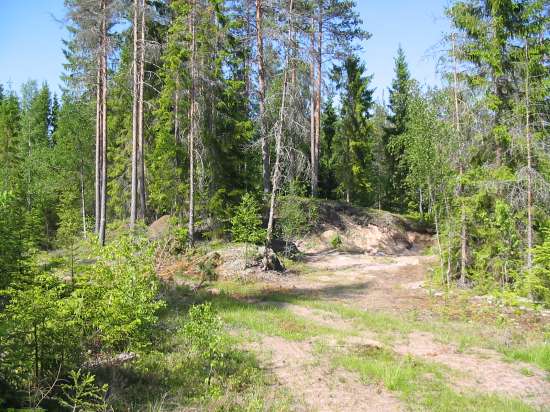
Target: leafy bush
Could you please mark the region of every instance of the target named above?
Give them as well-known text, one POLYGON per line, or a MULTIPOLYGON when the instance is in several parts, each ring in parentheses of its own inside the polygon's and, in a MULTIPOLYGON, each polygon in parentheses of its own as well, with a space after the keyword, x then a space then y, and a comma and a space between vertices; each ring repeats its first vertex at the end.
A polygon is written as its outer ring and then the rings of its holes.
POLYGON ((544 231, 544 242, 534 248, 534 259, 535 267, 533 268, 532 272, 527 274, 526 287, 533 298, 543 301, 546 306, 550 306, 550 228, 546 228, 544 231))
POLYGON ((185 324, 184 329, 184 333, 191 345, 191 349, 203 360, 206 371, 207 383, 209 386, 213 376, 218 368, 222 368, 224 364, 224 359, 227 345, 223 337, 224 337, 221 320, 214 312, 210 303, 206 303, 201 305, 192 306, 189 312, 189 318, 185 324))
POLYGON ((311 230, 318 220, 318 208, 310 199, 306 199, 295 195, 290 195, 281 198, 279 208, 277 226, 278 231, 281 237, 286 243, 288 249, 288 244, 307 234, 311 230))
POLYGON ((246 193, 237 207, 233 216, 231 219, 233 240, 237 242, 244 242, 246 246, 245 249, 245 261, 248 262, 248 244, 258 244, 265 241, 266 237, 266 230, 262 226, 261 211, 257 202, 251 194, 246 193))
POLYGON ((144 239, 134 239, 126 235, 99 250, 98 261, 78 281, 78 287, 74 293, 77 304, 76 310, 82 320, 86 335, 94 346, 91 350, 96 349, 118 351, 147 344, 153 331, 152 327, 157 320, 157 311, 165 304, 157 298, 159 285, 155 274, 153 262, 153 247, 144 239))
MULTIPOLYGON (((30 407, 37 406, 46 390, 58 386, 59 380, 71 371, 80 369, 91 356, 102 356, 129 349, 142 349, 150 343, 157 318, 157 313, 164 303, 158 299, 158 283, 153 269, 152 250, 144 241, 123 237, 100 250, 96 263, 83 274, 75 278, 74 286, 70 287, 54 276, 47 274, 37 274, 23 282, 14 282, 5 292, 7 302, 4 310, 0 312, 0 374, 7 388, 7 395, 15 394, 14 404, 24 398, 30 407)), ((78 376, 85 381, 89 381, 89 377, 78 376)))
POLYGON ((30 406, 34 406, 40 398, 40 391, 55 384, 58 372, 72 367, 80 361, 83 355, 81 325, 74 312, 74 301, 68 293, 68 287, 57 278, 50 275, 36 275, 30 284, 19 284, 17 288, 13 286, 6 291, 8 303, 4 311, 0 313, 0 345, 2 352, 0 366, 0 375, 4 377, 11 393, 16 397, 26 391, 30 406))
POLYGON ((234 241, 255 244, 261 243, 265 240, 266 232, 262 227, 261 211, 257 202, 251 194, 247 193, 242 197, 241 203, 236 207, 235 212, 231 220, 232 228, 231 230, 234 241))
POLYGON ((337 249, 341 247, 342 245, 342 240, 339 234, 336 234, 331 240, 330 242, 332 247, 335 249, 337 249))

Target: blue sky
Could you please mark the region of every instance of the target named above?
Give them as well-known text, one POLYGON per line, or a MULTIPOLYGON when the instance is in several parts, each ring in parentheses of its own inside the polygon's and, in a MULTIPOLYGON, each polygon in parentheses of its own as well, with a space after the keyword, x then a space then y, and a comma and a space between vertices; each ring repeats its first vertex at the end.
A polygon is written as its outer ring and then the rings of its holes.
MULTIPOLYGON (((438 42, 448 26, 443 16, 443 9, 448 0, 357 0, 358 10, 364 22, 365 29, 372 33, 372 38, 365 43, 363 58, 366 63, 368 72, 374 74, 373 84, 377 89, 376 95, 379 99, 384 94, 387 98, 387 89, 393 76, 393 60, 399 43, 404 48, 412 74, 415 78, 424 83, 437 84, 436 61, 431 50, 438 42)), ((63 69, 62 38, 66 37, 66 33, 61 23, 54 20, 64 17, 63 0, 22 0, 16 1, 0 0, 0 83, 5 84, 10 83, 14 90, 19 91, 20 85, 28 79, 34 79, 40 82, 47 81, 54 90, 58 90, 59 76, 63 69)))

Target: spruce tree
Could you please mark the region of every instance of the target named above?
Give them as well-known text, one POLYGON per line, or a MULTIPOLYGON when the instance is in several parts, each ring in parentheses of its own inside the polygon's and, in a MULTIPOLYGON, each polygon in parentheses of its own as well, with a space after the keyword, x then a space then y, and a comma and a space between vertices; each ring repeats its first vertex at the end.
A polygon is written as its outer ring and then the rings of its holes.
POLYGON ((409 118, 409 110, 411 90, 411 78, 403 49, 399 46, 395 60, 394 77, 389 93, 389 103, 388 108, 390 112, 388 119, 389 126, 386 129, 385 144, 390 176, 390 186, 384 203, 386 207, 392 210, 403 211, 407 208, 405 195, 406 189, 405 184, 406 172, 401 165, 401 161, 403 157, 404 147, 401 137, 405 132, 409 118))
POLYGON ((372 97, 373 89, 368 88, 372 77, 365 74, 365 65, 361 63, 357 56, 349 56, 343 65, 335 68, 333 74, 336 81, 337 88, 340 92, 341 107, 340 122, 334 141, 333 162, 337 179, 340 183, 338 190, 344 197, 346 201, 357 200, 367 201, 372 191, 371 171, 372 163, 372 141, 369 141, 369 126, 368 121, 373 103, 372 97))
POLYGON ((334 107, 333 99, 329 98, 324 106, 322 123, 321 146, 321 150, 319 182, 319 186, 320 196, 324 198, 333 198, 334 192, 338 186, 335 174, 334 161, 335 138, 337 130, 339 117, 334 107))

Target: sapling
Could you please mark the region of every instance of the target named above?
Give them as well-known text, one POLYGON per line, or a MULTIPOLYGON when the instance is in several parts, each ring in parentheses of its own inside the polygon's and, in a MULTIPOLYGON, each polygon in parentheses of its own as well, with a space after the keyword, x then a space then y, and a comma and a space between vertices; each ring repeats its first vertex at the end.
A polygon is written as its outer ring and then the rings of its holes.
POLYGON ((257 244, 265 241, 266 236, 266 232, 264 228, 262 228, 262 222, 260 208, 257 202, 251 194, 247 193, 243 197, 240 204, 236 208, 235 213, 231 220, 232 227, 231 230, 234 241, 245 243, 245 269, 248 264, 248 250, 249 244, 257 244))

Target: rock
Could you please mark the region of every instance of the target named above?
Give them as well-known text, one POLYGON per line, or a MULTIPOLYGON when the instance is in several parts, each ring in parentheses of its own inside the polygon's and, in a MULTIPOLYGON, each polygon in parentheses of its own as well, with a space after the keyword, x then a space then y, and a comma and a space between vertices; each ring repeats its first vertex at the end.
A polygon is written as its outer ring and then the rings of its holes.
POLYGON ((265 270, 271 270, 279 272, 282 272, 286 269, 276 254, 272 249, 267 249, 267 252, 264 247, 264 255, 262 259, 262 268, 265 270))
MULTIPOLYGON (((273 249, 276 253, 280 253, 284 256, 290 258, 294 257, 300 254, 300 252, 295 243, 291 242, 288 242, 278 239, 273 240, 271 245, 273 249)), ((265 254, 265 248, 264 251, 265 254)))
POLYGON ((223 260, 220 254, 216 251, 212 251, 207 254, 199 261, 199 265, 207 265, 213 268, 215 268, 219 266, 223 263, 223 260))
POLYGON ((149 226, 148 231, 148 237, 152 240, 156 240, 161 238, 165 236, 169 233, 170 227, 170 215, 164 215, 155 221, 149 226))

